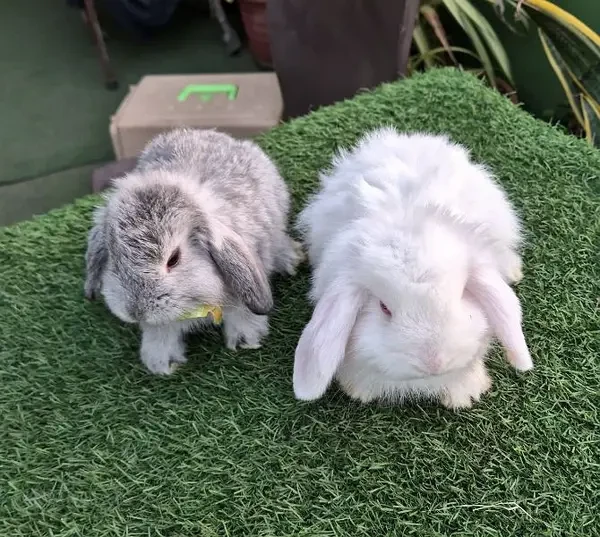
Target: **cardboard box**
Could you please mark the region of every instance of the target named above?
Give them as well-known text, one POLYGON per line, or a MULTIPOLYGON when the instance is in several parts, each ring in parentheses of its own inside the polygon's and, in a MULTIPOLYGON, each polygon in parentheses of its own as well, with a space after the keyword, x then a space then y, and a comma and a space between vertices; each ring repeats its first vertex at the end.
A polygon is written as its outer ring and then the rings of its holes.
POLYGON ((110 130, 115 156, 119 159, 137 156, 149 140, 159 133, 177 127, 215 128, 238 138, 251 138, 272 128, 280 122, 283 106, 282 98, 277 78, 274 73, 245 73, 238 74, 182 75, 152 75, 142 78, 138 84, 132 87, 111 120, 110 130))

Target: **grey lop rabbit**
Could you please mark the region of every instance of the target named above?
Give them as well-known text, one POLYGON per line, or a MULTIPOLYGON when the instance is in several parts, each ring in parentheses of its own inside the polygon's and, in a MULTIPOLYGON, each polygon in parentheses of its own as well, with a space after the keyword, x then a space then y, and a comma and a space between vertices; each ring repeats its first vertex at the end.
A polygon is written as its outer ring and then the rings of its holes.
POLYGON ((293 275, 303 256, 300 246, 287 233, 290 198, 288 190, 275 165, 254 142, 237 140, 226 134, 211 130, 177 129, 151 139, 140 155, 137 166, 132 172, 114 181, 106 196, 106 203, 96 209, 87 247, 85 294, 91 300, 101 294, 110 311, 125 323, 139 323, 142 332, 141 361, 151 373, 167 375, 172 373, 178 364, 186 363, 184 335, 208 322, 207 318, 184 319, 187 313, 203 305, 217 306, 222 313, 225 342, 228 348, 257 348, 268 332, 268 314, 274 305, 269 278, 275 272, 293 275))

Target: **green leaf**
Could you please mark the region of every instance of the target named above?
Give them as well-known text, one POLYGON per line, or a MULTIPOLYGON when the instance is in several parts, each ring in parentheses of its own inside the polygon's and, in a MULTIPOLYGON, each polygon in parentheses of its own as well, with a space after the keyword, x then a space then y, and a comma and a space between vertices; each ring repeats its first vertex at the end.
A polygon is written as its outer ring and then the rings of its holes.
POLYGON ((466 16, 470 18, 472 22, 476 27, 487 44, 501 69, 509 81, 514 84, 509 60, 505 49, 496 33, 487 19, 483 16, 479 10, 474 7, 470 0, 458 0, 459 5, 466 16))
POLYGON ((577 86, 567 67, 565 61, 552 41, 541 28, 538 28, 538 33, 545 53, 546 53, 548 60, 558 79, 568 100, 570 106, 579 124, 583 126, 584 120, 580 106, 576 97, 577 90, 577 86))
POLYGON ((432 58, 428 54, 431 49, 429 44, 424 30, 420 22, 415 25, 413 32, 413 40, 423 59, 425 65, 429 68, 434 66, 434 62, 432 58))
POLYGON ((486 48, 477 30, 466 15, 462 11, 458 0, 443 0, 444 4, 458 23, 459 23, 472 42, 476 52, 485 70, 491 85, 496 88, 496 80, 494 67, 486 48))
POLYGON ((583 127, 585 131, 587 140, 593 145, 600 148, 600 110, 583 94, 580 99, 583 119, 583 127))
MULTIPOLYGON (((581 125, 584 120, 582 102, 576 97, 580 92, 585 98, 586 107, 590 107, 595 115, 589 117, 590 122, 600 113, 600 36, 579 20, 553 3, 528 0, 523 0, 518 16, 527 19, 537 26, 546 55, 564 90, 572 110, 581 125)), ((514 6, 518 3, 514 0, 486 0, 493 3, 502 10, 504 2, 514 6)))
POLYGON ((445 30, 437 13, 436 9, 429 5, 421 5, 420 11, 431 27, 440 43, 447 53, 454 64, 458 64, 458 63, 454 55, 446 34, 445 30))
MULTIPOLYGON (((413 63, 412 67, 413 69, 417 68, 420 64, 424 62, 426 55, 433 58, 437 56, 448 52, 445 47, 437 47, 431 49, 425 54, 419 54, 417 59, 413 59, 413 63)), ((450 49, 455 53, 460 53, 471 56, 478 60, 479 60, 478 56, 472 51, 468 49, 461 47, 457 47, 451 46, 450 49)))
MULTIPOLYGON (((532 9, 527 10, 531 18, 535 23, 553 43, 572 72, 579 78, 589 73, 600 69, 600 47, 596 46, 588 39, 584 36, 571 30, 569 26, 565 26, 552 17, 532 9)), ((526 5, 523 9, 528 9, 526 5)))
POLYGON ((531 19, 544 33, 547 38, 552 44, 553 49, 559 54, 564 64, 563 71, 567 71, 574 80, 578 90, 586 95, 592 107, 600 110, 600 46, 576 29, 574 25, 563 23, 552 15, 532 8, 524 3, 523 7, 527 12, 531 19))
POLYGON ((581 24, 569 23, 549 13, 531 8, 525 4, 524 6, 533 22, 537 24, 544 49, 561 84, 577 120, 583 128, 589 141, 598 147, 600 136, 598 132, 598 116, 600 116, 600 44, 600 38, 593 40, 597 34, 590 34, 591 29, 586 36, 581 30, 581 24), (582 95, 577 99, 577 93, 582 95))
MULTIPOLYGON (((514 33, 519 33, 518 29, 513 26, 505 17, 505 2, 512 6, 513 12, 516 8, 517 4, 517 0, 485 0, 488 4, 492 4, 497 17, 514 33)), ((519 15, 515 16, 515 20, 520 23, 525 30, 529 29, 529 18, 525 12, 520 11, 519 15)))

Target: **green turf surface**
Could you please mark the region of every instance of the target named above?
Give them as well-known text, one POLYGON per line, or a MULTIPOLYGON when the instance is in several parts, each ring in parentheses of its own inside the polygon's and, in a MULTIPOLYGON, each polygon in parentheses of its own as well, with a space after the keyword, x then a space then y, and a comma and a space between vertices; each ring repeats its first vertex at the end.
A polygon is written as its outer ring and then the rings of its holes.
POLYGON ((0 495, 0 536, 292 536, 474 535, 497 536, 598 535, 599 433, 600 274, 597 259, 600 219, 598 200, 600 153, 526 115, 468 75, 442 70, 389 86, 276 129, 261 140, 293 187, 296 211, 314 185, 317 168, 327 164, 337 144, 353 142, 365 129, 389 122, 404 128, 446 132, 471 147, 476 158, 489 164, 498 174, 523 217, 528 237, 524 279, 517 289, 524 306, 524 325, 537 369, 519 377, 497 354, 490 362, 495 387, 474 409, 456 414, 429 404, 389 407, 352 404, 334 388, 322 401, 305 405, 294 400, 291 385, 293 350, 311 310, 305 298, 308 281, 306 266, 297 278, 276 281, 277 310, 272 319, 272 333, 262 350, 232 353, 224 349, 216 332, 193 339, 190 363, 169 379, 148 376, 138 361, 138 335, 114 319, 101 304, 87 304, 82 297, 83 255, 93 197, 25 224, 0 230, 0 495))

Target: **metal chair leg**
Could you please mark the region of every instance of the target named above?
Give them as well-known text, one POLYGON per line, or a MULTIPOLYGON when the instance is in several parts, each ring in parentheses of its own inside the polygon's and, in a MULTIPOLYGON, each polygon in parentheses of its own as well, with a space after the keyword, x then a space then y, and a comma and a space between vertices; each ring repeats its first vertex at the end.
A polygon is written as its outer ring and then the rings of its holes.
POLYGON ((112 68, 101 27, 98 20, 97 13, 94 3, 94 0, 84 0, 84 7, 89 26, 93 34, 96 47, 98 51, 101 67, 104 75, 106 88, 110 90, 114 90, 118 88, 118 82, 115 74, 112 68))
POLYGON ((233 29, 228 20, 220 0, 209 0, 209 6, 211 14, 219 23, 222 33, 222 38, 230 55, 233 55, 237 53, 241 50, 241 41, 235 30, 233 29))

